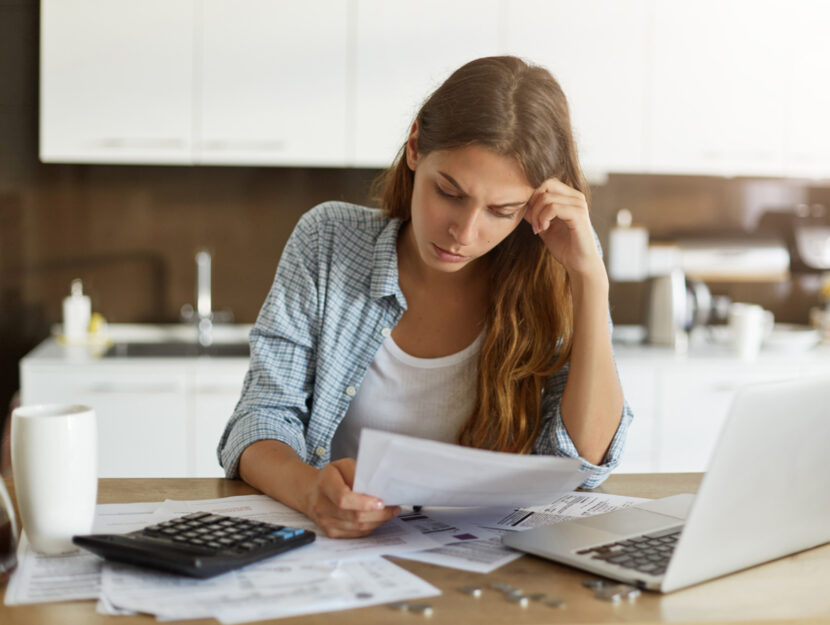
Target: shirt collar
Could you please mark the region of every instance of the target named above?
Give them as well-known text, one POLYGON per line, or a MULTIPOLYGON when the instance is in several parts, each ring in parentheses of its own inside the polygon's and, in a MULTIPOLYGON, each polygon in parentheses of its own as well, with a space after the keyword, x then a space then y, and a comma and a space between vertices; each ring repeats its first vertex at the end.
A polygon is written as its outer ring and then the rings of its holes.
POLYGON ((403 222, 399 219, 393 217, 381 232, 376 241, 374 249, 370 295, 374 300, 389 296, 394 296, 403 310, 407 307, 405 298, 400 288, 398 271, 397 244, 398 235, 403 222))

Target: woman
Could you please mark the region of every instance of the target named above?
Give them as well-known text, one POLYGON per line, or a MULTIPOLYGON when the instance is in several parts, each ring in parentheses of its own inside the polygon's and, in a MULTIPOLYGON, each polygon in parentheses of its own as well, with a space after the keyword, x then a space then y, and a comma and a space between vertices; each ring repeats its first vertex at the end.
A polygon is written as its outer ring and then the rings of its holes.
POLYGON ((512 57, 491 57, 470 62, 456 71, 424 104, 393 167, 380 179, 382 211, 332 201, 305 214, 286 245, 274 283, 250 337, 251 363, 241 398, 220 442, 219 455, 228 477, 237 477, 312 518, 329 536, 362 536, 401 511, 370 496, 351 491, 360 428, 372 427, 493 450, 581 457, 585 468, 593 471, 583 486, 597 486, 618 462, 631 414, 625 404, 613 360, 608 319, 608 281, 588 215, 588 189, 578 165, 565 96, 547 71, 512 57))

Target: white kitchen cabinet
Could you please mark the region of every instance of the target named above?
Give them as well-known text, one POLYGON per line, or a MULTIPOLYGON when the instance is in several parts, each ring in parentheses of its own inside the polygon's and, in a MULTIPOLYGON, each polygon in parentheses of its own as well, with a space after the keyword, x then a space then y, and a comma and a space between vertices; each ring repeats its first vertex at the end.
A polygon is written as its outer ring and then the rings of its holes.
POLYGON ((99 476, 104 477, 214 477, 224 475, 216 460, 216 450, 220 437, 240 395, 248 362, 246 358, 99 358, 84 347, 62 347, 49 338, 21 361, 21 399, 24 404, 49 403, 77 403, 92 406, 98 416, 99 439, 99 476))
POLYGON ((185 373, 172 367, 108 367, 42 365, 22 368, 22 400, 23 404, 46 403, 78 403, 95 408, 98 424, 99 477, 188 477, 188 449, 186 378, 185 373))
POLYGON ((342 0, 317 0, 310 4, 279 0, 202 0, 199 45, 199 78, 197 85, 195 125, 196 162, 208 164, 260 164, 300 166, 343 165, 346 159, 347 105, 347 12, 349 3, 342 0))
POLYGON ((648 170, 661 173, 744 175, 783 175, 784 169, 786 108, 793 95, 787 83, 791 68, 792 15, 798 12, 792 4, 781 0, 700 0, 696 2, 654 2, 651 56, 653 69, 649 109, 648 170))
POLYGON ((782 85, 789 95, 789 104, 785 126, 786 143, 785 148, 786 173, 791 175, 824 178, 830 177, 830 79, 830 38, 827 33, 830 22, 830 4, 824 0, 800 0, 797 5, 793 5, 788 19, 792 24, 792 32, 796 34, 789 55, 791 81, 782 85))
POLYGON ((657 450, 659 435, 659 424, 657 416, 657 370, 651 365, 628 361, 630 362, 618 362, 618 371, 625 398, 634 416, 628 431, 623 457, 618 468, 618 472, 631 473, 653 472, 657 470, 657 450))
POLYGON ((245 370, 237 365, 225 365, 218 363, 207 366, 199 366, 195 369, 190 397, 192 404, 190 415, 191 434, 189 438, 192 450, 192 464, 189 468, 190 474, 201 477, 224 477, 224 471, 219 464, 216 451, 220 438, 241 394, 245 370))
POLYGON ((635 172, 643 170, 649 52, 649 2, 645 0, 619 0, 612 2, 604 0, 507 0, 507 52, 545 66, 559 82, 568 100, 582 167, 590 178, 608 172, 635 172))
POLYGON ((659 375, 657 406, 659 417, 659 429, 656 441, 657 461, 657 470, 664 472, 696 472, 705 470, 734 399, 739 389, 743 386, 790 379, 798 376, 798 369, 771 364, 747 363, 735 359, 717 363, 708 362, 702 363, 688 362, 682 367, 663 368, 659 375))
POLYGON ((350 164, 366 167, 388 167, 408 136, 411 124, 422 102, 454 70, 471 59, 504 53, 500 25, 500 4, 498 0, 460 0, 448 3, 440 0, 424 0, 416 4, 383 0, 355 0, 356 14, 354 41, 354 100, 350 142, 353 147, 349 157, 350 164))
POLYGON ((42 0, 41 6, 40 109, 40 157, 43 162, 192 163, 193 33, 195 0, 42 0))

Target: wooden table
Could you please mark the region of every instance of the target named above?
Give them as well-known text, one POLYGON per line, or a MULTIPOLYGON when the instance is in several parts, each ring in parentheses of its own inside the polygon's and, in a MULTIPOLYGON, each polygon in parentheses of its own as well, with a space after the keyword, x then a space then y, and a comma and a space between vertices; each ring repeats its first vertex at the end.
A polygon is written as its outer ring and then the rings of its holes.
MULTIPOLYGON (((668 595, 645 593, 634 603, 613 604, 594 599, 592 593, 580 584, 591 575, 535 557, 525 556, 489 574, 478 574, 394 558, 396 563, 442 589, 443 595, 423 600, 434 607, 432 618, 393 611, 385 606, 381 606, 277 620, 286 625, 399 625, 441 624, 468 625, 483 623, 522 625, 549 623, 674 622, 714 623, 723 622, 746 622, 830 623, 830 544, 668 595), (507 602, 500 593, 488 587, 498 580, 532 593, 541 592, 566 600, 566 607, 558 609, 535 603, 525 608, 507 602), (475 599, 459 592, 458 588, 469 583, 485 587, 483 598, 475 599)), ((242 482, 219 479, 101 479, 99 490, 99 503, 119 503, 173 499, 203 499, 257 493, 242 482)), ((150 616, 104 616, 96 613, 93 600, 10 607, 0 605, 0 624, 5 625, 77 624, 146 625, 156 621, 150 616)), ((697 490, 701 476, 697 474, 655 474, 651 475, 614 475, 597 492, 654 498, 697 490)), ((215 623, 212 619, 187 623, 215 623)), ((6 482, 13 497, 12 483, 6 482)))

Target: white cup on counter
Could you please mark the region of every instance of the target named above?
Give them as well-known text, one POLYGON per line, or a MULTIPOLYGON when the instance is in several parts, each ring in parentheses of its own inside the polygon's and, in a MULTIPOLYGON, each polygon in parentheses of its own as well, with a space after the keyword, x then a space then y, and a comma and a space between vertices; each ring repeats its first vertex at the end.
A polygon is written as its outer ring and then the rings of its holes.
POLYGON ((772 312, 763 308, 759 305, 746 303, 732 303, 729 310, 729 325, 732 335, 732 342, 735 353, 743 360, 752 360, 757 357, 765 338, 772 330, 774 323, 774 317, 772 312))
POLYGON ((76 549, 72 542, 72 535, 91 533, 97 497, 97 424, 94 409, 85 406, 53 404, 18 407, 13 411, 11 427, 11 448, 16 497, 24 531, 33 549, 44 554, 65 553, 76 549))

